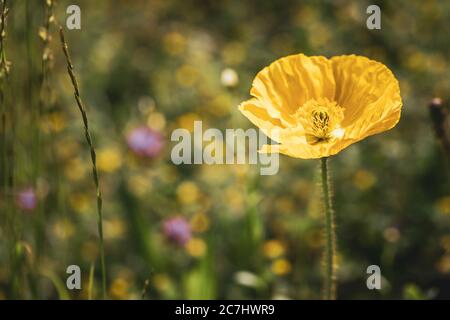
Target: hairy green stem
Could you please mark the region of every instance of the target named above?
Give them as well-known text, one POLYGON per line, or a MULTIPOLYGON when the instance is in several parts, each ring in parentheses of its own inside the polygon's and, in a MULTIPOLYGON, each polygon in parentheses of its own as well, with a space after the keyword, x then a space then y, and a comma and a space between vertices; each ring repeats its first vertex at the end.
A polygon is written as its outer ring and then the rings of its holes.
POLYGON ((102 295, 103 299, 106 299, 106 277, 105 256, 104 251, 103 228, 102 203, 102 197, 100 188, 96 162, 96 153, 92 142, 87 115, 83 104, 81 98, 78 83, 74 73, 74 70, 69 51, 68 50, 68 46, 64 36, 63 28, 60 26, 60 38, 64 55, 65 55, 67 66, 67 70, 73 86, 75 99, 82 116, 84 127, 85 137, 89 147, 91 156, 93 177, 96 189, 97 201, 98 223, 99 244, 102 281, 102 295))
POLYGON ((325 213, 325 239, 324 262, 324 287, 323 289, 324 299, 328 300, 332 300, 336 299, 336 273, 337 269, 336 258, 336 247, 335 224, 334 209, 333 211, 331 185, 329 176, 328 163, 328 157, 321 158, 321 176, 323 197, 325 213))

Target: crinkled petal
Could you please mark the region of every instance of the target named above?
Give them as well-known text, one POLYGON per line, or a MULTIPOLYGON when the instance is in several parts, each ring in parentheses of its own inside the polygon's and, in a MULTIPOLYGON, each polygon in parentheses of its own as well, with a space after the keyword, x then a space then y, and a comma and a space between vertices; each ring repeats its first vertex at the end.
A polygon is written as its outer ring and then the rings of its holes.
POLYGON ((314 159, 331 156, 338 153, 341 150, 346 147, 351 143, 346 144, 341 146, 342 145, 327 142, 315 144, 310 144, 305 142, 303 143, 289 143, 274 145, 263 145, 259 152, 264 153, 275 153, 275 152, 287 155, 295 158, 308 159, 314 159))
POLYGON ((245 116, 255 125, 263 131, 265 135, 276 141, 279 141, 278 135, 283 126, 280 119, 272 118, 264 107, 261 102, 256 99, 251 99, 244 102, 239 105, 239 109, 242 113, 245 116))
POLYGON ((398 122, 400 118, 402 103, 398 81, 389 69, 383 64, 361 56, 350 55, 348 56, 340 56, 331 58, 336 85, 336 95, 335 99, 339 105, 344 108, 344 119, 341 125, 345 130, 345 137, 358 141, 368 136, 388 130, 395 126, 398 122))
POLYGON ((335 85, 331 61, 324 57, 319 56, 309 57, 302 54, 298 54, 279 59, 258 73, 252 85, 251 95, 260 101, 264 105, 267 110, 268 114, 275 118, 279 118, 286 124, 295 125, 292 116, 300 106, 310 99, 317 99, 323 97, 333 100, 335 93, 335 85))

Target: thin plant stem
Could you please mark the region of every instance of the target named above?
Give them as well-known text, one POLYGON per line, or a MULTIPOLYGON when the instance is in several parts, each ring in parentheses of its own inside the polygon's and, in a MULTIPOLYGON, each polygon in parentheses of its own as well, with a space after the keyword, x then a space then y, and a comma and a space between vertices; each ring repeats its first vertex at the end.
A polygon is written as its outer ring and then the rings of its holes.
POLYGON ((82 116, 84 128, 85 137, 90 149, 93 177, 96 189, 97 201, 98 223, 99 244, 102 281, 102 295, 103 299, 106 299, 106 273, 104 249, 103 228, 102 203, 102 196, 100 188, 96 162, 96 153, 92 142, 87 115, 81 98, 78 83, 74 73, 74 69, 67 44, 62 27, 60 25, 60 38, 64 55, 65 55, 67 66, 67 70, 73 86, 75 99, 82 116))
POLYGON ((335 224, 334 209, 333 211, 331 184, 329 174, 328 161, 328 157, 321 158, 321 177, 323 198, 325 213, 325 247, 323 260, 324 262, 324 286, 323 291, 324 299, 328 300, 332 300, 336 299, 336 280, 337 282, 336 273, 337 269, 336 258, 336 245, 335 224))
POLYGON ((94 279, 95 265, 95 263, 92 263, 90 267, 89 275, 88 292, 88 300, 92 300, 93 298, 94 279))
POLYGON ((1 0, 0 17, 0 94, 1 116, 1 124, 2 132, 1 130, 2 144, 2 165, 3 187, 3 191, 6 195, 6 191, 8 186, 8 156, 6 132, 6 112, 7 112, 5 104, 5 87, 9 72, 8 63, 6 59, 5 45, 6 31, 6 21, 8 13, 7 0, 1 0))
MULTIPOLYGON (((14 117, 14 108, 10 108, 10 104, 8 102, 6 93, 7 89, 11 89, 9 78, 11 64, 7 59, 6 54, 7 20, 9 13, 8 0, 1 0, 0 15, 0 90, 1 122, 2 154, 2 160, 1 173, 3 178, 2 185, 2 195, 4 200, 14 195, 13 191, 14 185, 14 130, 15 126, 14 117)), ((12 296, 16 298, 21 297, 18 293, 19 273, 17 270, 18 260, 16 245, 18 238, 16 227, 16 222, 15 209, 11 201, 6 200, 4 206, 6 230, 9 234, 10 241, 8 242, 9 250, 9 267, 12 286, 12 296)))

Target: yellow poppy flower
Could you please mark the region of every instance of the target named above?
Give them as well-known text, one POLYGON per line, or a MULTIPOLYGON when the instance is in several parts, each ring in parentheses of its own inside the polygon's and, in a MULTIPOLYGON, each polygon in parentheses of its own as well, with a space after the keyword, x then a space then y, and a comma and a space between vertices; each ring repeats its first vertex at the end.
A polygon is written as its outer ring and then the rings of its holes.
POLYGON ((240 104, 239 109, 247 118, 273 140, 280 144, 262 146, 261 152, 277 152, 298 158, 309 159, 326 157, 336 154, 348 146, 367 137, 393 128, 399 122, 402 104, 398 81, 392 73, 385 65, 361 56, 351 55, 334 57, 330 59, 320 56, 308 57, 302 54, 281 58, 259 72, 253 82, 250 94, 254 97, 240 104))

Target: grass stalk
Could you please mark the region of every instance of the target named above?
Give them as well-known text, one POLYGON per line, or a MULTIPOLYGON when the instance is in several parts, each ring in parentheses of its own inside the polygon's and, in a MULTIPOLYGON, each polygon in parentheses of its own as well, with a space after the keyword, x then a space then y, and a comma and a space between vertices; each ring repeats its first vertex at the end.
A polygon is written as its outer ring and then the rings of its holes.
POLYGON ((0 96, 1 118, 1 126, 2 148, 2 169, 3 191, 5 194, 8 186, 8 146, 6 124, 7 111, 5 101, 5 87, 8 79, 9 71, 9 64, 6 58, 5 44, 6 40, 6 27, 8 11, 7 0, 1 0, 0 25, 0 96))
POLYGON ((14 120, 14 109, 8 107, 6 92, 10 85, 10 67, 11 63, 7 60, 6 49, 7 27, 7 22, 9 14, 9 1, 5 0, 0 0, 0 96, 1 128, 0 132, 2 141, 1 162, 2 188, 1 188, 4 206, 5 229, 8 235, 9 264, 12 292, 12 297, 19 297, 18 285, 20 276, 17 267, 19 260, 17 253, 16 246, 18 238, 15 219, 16 219, 13 202, 14 172, 14 130, 15 125, 14 120))
POLYGON ((98 224, 99 245, 102 280, 102 295, 103 299, 106 299, 106 273, 104 249, 103 228, 102 201, 102 196, 100 187, 96 162, 96 154, 91 137, 87 115, 82 101, 78 84, 76 77, 74 73, 74 69, 69 51, 68 45, 65 39, 63 28, 60 25, 60 39, 64 55, 66 59, 67 69, 74 91, 74 96, 80 112, 81 112, 84 128, 85 137, 89 147, 91 156, 92 168, 93 177, 96 189, 97 202, 98 224))

